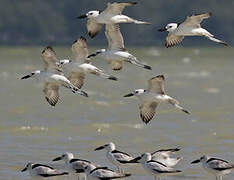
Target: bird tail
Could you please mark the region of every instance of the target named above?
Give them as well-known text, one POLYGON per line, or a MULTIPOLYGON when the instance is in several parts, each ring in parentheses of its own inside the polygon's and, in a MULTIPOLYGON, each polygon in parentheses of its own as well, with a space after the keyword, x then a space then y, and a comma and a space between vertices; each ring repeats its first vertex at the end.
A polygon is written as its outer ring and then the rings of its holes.
POLYGON ((105 78, 111 80, 117 81, 119 79, 117 77, 110 75, 106 74, 102 72, 103 73, 98 74, 101 76, 99 77, 105 78))
POLYGON ((142 21, 136 20, 132 21, 136 24, 142 24, 151 25, 153 23, 142 21))
POLYGON ((178 109, 179 109, 187 114, 190 114, 190 112, 179 105, 179 103, 176 99, 172 98, 171 97, 168 101, 168 102, 178 109))
MULTIPOLYGON (((88 97, 88 94, 84 91, 81 90, 72 84, 70 84, 69 88, 71 89, 73 93, 79 93, 77 94, 81 95, 85 97, 88 97)), ((66 86, 65 85, 65 87, 66 87, 66 86)))
POLYGON ((217 39, 211 36, 205 36, 212 41, 216 42, 225 46, 228 46, 228 44, 224 41, 217 39))
POLYGON ((128 62, 132 64, 134 64, 140 67, 142 67, 149 70, 152 70, 151 66, 146 65, 137 60, 136 57, 130 57, 129 59, 128 57, 128 62))

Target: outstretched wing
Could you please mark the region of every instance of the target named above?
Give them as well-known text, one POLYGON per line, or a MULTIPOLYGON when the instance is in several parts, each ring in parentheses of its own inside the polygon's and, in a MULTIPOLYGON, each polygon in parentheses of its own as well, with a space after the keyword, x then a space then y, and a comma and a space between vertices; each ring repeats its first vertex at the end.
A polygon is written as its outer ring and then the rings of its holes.
POLYGON ((90 19, 88 19, 87 24, 88 35, 92 38, 93 38, 101 31, 102 27, 103 24, 96 23, 94 20, 90 19))
POLYGON ((82 62, 86 60, 88 56, 88 51, 87 40, 83 37, 81 36, 80 38, 75 41, 74 42, 72 45, 72 52, 75 57, 75 60, 78 62, 82 62))
POLYGON ((45 71, 47 71, 55 73, 60 73, 63 71, 56 65, 57 59, 56 54, 54 50, 51 46, 46 46, 48 47, 44 48, 44 50, 43 50, 41 55, 43 60, 45 64, 45 71))
POLYGON ((59 99, 59 86, 55 84, 51 83, 46 83, 44 87, 44 91, 43 89, 45 96, 45 97, 48 102, 51 106, 55 106, 59 99))
POLYGON ((157 102, 147 101, 145 101, 141 103, 140 108, 140 116, 143 122, 147 124, 154 116, 156 111, 156 108, 158 104, 157 102))
POLYGON ((75 86, 80 89, 83 85, 84 84, 85 74, 80 72, 71 72, 71 73, 68 79, 69 79, 71 83, 75 86))
POLYGON ((107 24, 105 30, 105 34, 108 41, 108 45, 109 49, 114 50, 125 50, 124 47, 124 40, 122 34, 121 35, 119 24, 107 24))
POLYGON ((125 7, 128 6, 132 6, 138 4, 135 2, 123 2, 117 3, 119 2, 115 2, 113 3, 109 3, 107 4, 107 8, 101 13, 104 13, 114 15, 120 15, 125 7))
POLYGON ((148 81, 148 90, 151 92, 159 94, 165 94, 164 85, 165 81, 165 77, 163 75, 159 75, 155 77, 154 77, 149 80, 148 81))
POLYGON ((112 69, 112 70, 117 71, 122 69, 123 67, 123 61, 114 60, 110 60, 110 65, 112 69))
POLYGON ((170 32, 166 38, 165 46, 168 47, 166 48, 171 47, 176 45, 180 43, 181 43, 184 38, 184 36, 178 36, 171 33, 170 32))
POLYGON ((199 28, 200 26, 200 24, 203 20, 208 18, 211 17, 212 13, 210 12, 208 13, 207 13, 196 15, 188 16, 184 23, 183 24, 187 26, 199 28))

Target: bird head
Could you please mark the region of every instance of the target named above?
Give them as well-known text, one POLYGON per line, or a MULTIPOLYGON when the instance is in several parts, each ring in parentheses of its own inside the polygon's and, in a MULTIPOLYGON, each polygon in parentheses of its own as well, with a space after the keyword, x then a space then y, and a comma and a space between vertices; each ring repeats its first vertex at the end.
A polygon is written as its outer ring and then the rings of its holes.
POLYGON ((124 95, 124 97, 138 96, 139 96, 145 92, 147 91, 143 89, 137 89, 132 92, 128 94, 124 95))
POLYGON ((170 23, 165 26, 165 27, 158 30, 160 32, 166 31, 171 32, 175 30, 178 26, 178 24, 176 23, 170 23))
POLYGON ((99 15, 100 13, 100 11, 92 10, 94 11, 89 11, 88 13, 81 15, 78 17, 77 16, 78 19, 89 18, 93 18, 99 15))

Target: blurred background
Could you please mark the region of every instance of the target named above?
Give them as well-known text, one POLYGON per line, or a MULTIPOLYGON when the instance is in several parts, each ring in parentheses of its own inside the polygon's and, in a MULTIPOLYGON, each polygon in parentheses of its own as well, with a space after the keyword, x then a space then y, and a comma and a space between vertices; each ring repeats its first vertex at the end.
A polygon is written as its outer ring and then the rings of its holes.
MULTIPOLYGON (((102 47, 106 47, 107 42, 103 31, 92 40, 88 36, 86 30, 86 20, 75 19, 76 17, 92 9, 105 10, 107 0, 0 0, 0 85, 0 180, 34 179, 27 174, 19 171, 29 162, 45 163, 64 169, 64 162, 52 163, 51 160, 65 152, 73 152, 76 158, 87 159, 102 165, 115 169, 105 156, 105 152, 94 152, 95 148, 111 141, 115 143, 118 150, 124 151, 136 156, 146 151, 150 152, 163 148, 181 147, 181 151, 175 156, 183 156, 183 160, 176 167, 184 172, 178 176, 165 178, 165 180, 179 180, 200 179, 213 180, 214 177, 206 173, 198 166, 189 163, 205 154, 225 159, 234 163, 234 134, 233 117, 234 98, 233 94, 234 84, 234 64, 232 47, 225 47, 201 37, 191 37, 185 38, 181 45, 168 49, 164 47, 164 41, 167 33, 159 33, 157 30, 169 22, 181 22, 185 20, 186 16, 195 13, 212 12, 213 16, 201 24, 219 39, 227 41, 230 45, 234 44, 233 26, 234 28, 233 14, 234 0, 204 0, 139 0, 136 6, 126 8, 123 13, 137 19, 152 22, 152 25, 121 24, 121 28, 125 41, 126 48, 141 61, 151 66, 153 70, 149 71, 126 63, 121 71, 115 72, 111 70, 107 62, 100 58, 93 58, 92 63, 96 66, 117 77, 120 81, 111 81, 99 78, 91 75, 87 76, 83 90, 90 94, 88 99, 75 94, 64 88, 60 87, 60 98, 55 107, 51 107, 45 100, 43 92, 43 84, 38 84, 34 79, 20 80, 21 77, 37 69, 43 69, 44 65, 40 57, 42 49, 48 45, 52 45, 59 59, 70 57, 72 60, 71 45, 74 40, 82 35, 87 38, 90 53, 102 47), (147 125, 143 124, 139 116, 139 101, 135 98, 123 98, 124 95, 138 88, 147 88, 147 80, 158 74, 164 74, 166 78, 166 93, 178 99, 183 107, 192 112, 190 116, 166 104, 159 104, 155 118, 147 125)), ((125 171, 134 174, 127 180, 138 180, 153 179, 139 166, 126 167, 125 171)), ((68 175, 57 179, 77 180, 77 175, 73 176, 68 175)), ((232 179, 233 173, 226 178, 232 179)))
MULTIPOLYGON (((57 45, 70 45, 74 40, 78 36, 82 35, 87 36, 85 24, 86 24, 86 20, 75 19, 76 17, 90 10, 105 10, 107 2, 112 2, 114 1, 102 0, 68 0, 64 1, 60 0, 1 0, 0 15, 0 45, 44 45, 48 44, 57 45)), ((234 23, 233 18, 233 11, 234 1, 230 0, 223 1, 217 0, 198 0, 194 1, 180 0, 175 1, 173 0, 138 0, 138 5, 126 8, 123 13, 137 19, 152 22, 152 26, 143 25, 127 24, 121 25, 121 30, 123 34, 127 45, 137 46, 146 45, 162 45, 166 34, 157 32, 160 27, 170 22, 181 22, 185 20, 186 16, 197 13, 210 12, 214 13, 210 19, 203 22, 203 26, 206 28, 218 38, 225 40, 230 44, 234 44, 234 36, 232 36, 234 23)), ((202 38, 196 38, 197 40, 193 41, 194 38, 186 38, 183 43, 185 45, 214 45, 216 44, 202 38)), ((94 45, 106 44, 103 31, 98 37, 88 43, 94 45)))

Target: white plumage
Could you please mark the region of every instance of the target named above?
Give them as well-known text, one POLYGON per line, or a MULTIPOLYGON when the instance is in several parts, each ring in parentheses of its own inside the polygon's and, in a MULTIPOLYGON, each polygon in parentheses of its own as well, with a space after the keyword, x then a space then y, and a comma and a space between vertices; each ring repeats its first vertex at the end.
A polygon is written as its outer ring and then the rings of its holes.
POLYGON ((119 24, 107 24, 105 34, 108 41, 108 49, 102 49, 98 50, 94 53, 88 56, 90 57, 99 55, 102 57, 106 60, 107 60, 113 70, 121 70, 123 67, 123 63, 126 62, 137 65, 137 66, 142 67, 146 69, 151 70, 151 67, 147 65, 142 63, 134 56, 127 51, 124 46, 124 40, 122 34, 121 35, 119 24))
POLYGON ((44 83, 44 90, 43 90, 46 99, 50 105, 55 106, 59 99, 59 86, 63 86, 72 90, 72 92, 77 93, 83 96, 88 97, 87 93, 81 90, 80 90, 76 87, 63 75, 61 70, 56 64, 57 59, 56 56, 55 52, 52 47, 48 46, 42 52, 42 58, 45 64, 45 68, 43 72, 39 70, 31 72, 31 74, 25 76, 20 79, 26 79, 32 77, 43 83, 44 83))
POLYGON ((93 38, 99 33, 101 29, 103 24, 113 24, 126 23, 145 24, 152 24, 147 22, 141 21, 139 21, 122 14, 123 9, 127 6, 132 6, 138 3, 134 2, 123 2, 119 3, 115 2, 113 3, 109 3, 107 4, 107 8, 103 11, 101 12, 96 10, 92 11, 89 11, 89 12, 78 17, 79 18, 88 18, 87 27, 88 33, 91 38, 93 38))
POLYGON ((156 112, 157 105, 163 102, 168 103, 172 105, 176 108, 188 114, 190 114, 189 112, 179 105, 179 102, 175 99, 165 94, 164 85, 165 79, 163 75, 158 75, 158 76, 151 78, 148 82, 148 89, 146 90, 142 89, 138 89, 133 92, 126 95, 123 97, 137 96, 140 100, 140 116, 143 122, 147 124, 154 116, 156 112))
POLYGON ((184 22, 179 24, 175 23, 170 23, 165 27, 163 29, 159 29, 159 31, 168 31, 169 33, 166 39, 165 45, 166 47, 170 47, 178 44, 183 40, 185 36, 203 36, 213 41, 221 44, 227 46, 227 43, 223 41, 217 39, 209 32, 205 29, 201 27, 200 23, 205 19, 209 18, 212 14, 213 13, 206 13, 204 14, 203 14, 188 16, 184 22))

